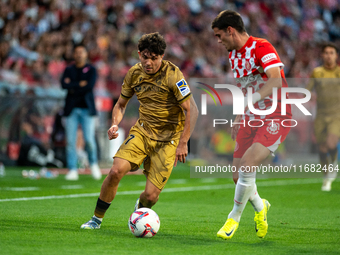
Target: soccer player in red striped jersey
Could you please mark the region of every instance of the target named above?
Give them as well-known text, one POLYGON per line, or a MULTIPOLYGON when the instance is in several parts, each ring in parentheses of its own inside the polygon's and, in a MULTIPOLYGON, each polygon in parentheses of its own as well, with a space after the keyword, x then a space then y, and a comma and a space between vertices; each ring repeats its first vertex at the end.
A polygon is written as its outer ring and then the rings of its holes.
POLYGON ((278 147, 284 140, 289 132, 290 128, 282 125, 281 121, 284 119, 291 119, 291 109, 289 104, 286 109, 286 115, 281 115, 281 87, 288 87, 283 70, 283 65, 275 49, 267 40, 250 36, 246 32, 243 21, 239 13, 230 10, 226 10, 219 13, 212 23, 212 28, 217 39, 229 52, 229 61, 238 87, 243 91, 245 98, 245 110, 244 115, 237 115, 234 122, 245 123, 241 125, 234 125, 232 129, 232 136, 236 141, 233 161, 233 165, 239 171, 233 174, 233 178, 236 185, 234 200, 234 206, 224 226, 218 231, 217 236, 226 239, 231 239, 238 228, 241 216, 247 202, 251 203, 255 211, 255 229, 258 237, 262 238, 266 235, 268 227, 267 219, 267 215, 270 205, 268 201, 259 196, 255 182, 256 174, 256 168, 269 154, 273 154, 278 147), (251 112, 247 106, 248 99, 248 88, 251 88, 252 94, 252 103, 254 108, 258 110, 265 110, 271 108, 273 101, 273 88, 277 88, 277 108, 271 115, 257 115, 251 112), (252 127, 253 126, 261 126, 262 120, 265 124, 261 127, 252 127), (251 126, 248 124, 250 119, 252 123, 251 126))

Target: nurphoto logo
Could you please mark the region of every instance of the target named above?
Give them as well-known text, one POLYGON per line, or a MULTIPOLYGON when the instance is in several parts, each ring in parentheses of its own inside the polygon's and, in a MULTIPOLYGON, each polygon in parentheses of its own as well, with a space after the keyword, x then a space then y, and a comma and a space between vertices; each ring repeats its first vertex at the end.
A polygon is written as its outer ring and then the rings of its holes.
MULTIPOLYGON (((253 88, 249 87, 247 89, 248 96, 246 101, 244 94, 241 89, 234 85, 228 84, 215 84, 214 88, 207 84, 199 82, 199 84, 203 85, 213 91, 219 100, 222 106, 222 101, 219 95, 215 89, 227 89, 231 92, 233 100, 233 115, 244 115, 244 110, 247 106, 252 113, 256 115, 266 116, 274 113, 277 108, 278 104, 278 88, 274 87, 272 90, 272 106, 268 109, 255 109, 255 108, 252 102, 252 98, 253 88)), ((295 105, 304 115, 308 116, 312 115, 305 107, 303 104, 308 102, 311 98, 311 94, 309 90, 303 88, 291 87, 281 87, 281 115, 286 117, 286 105, 295 105), (305 96, 302 98, 296 98, 292 99, 287 97, 287 93, 299 93, 305 96)), ((263 126, 265 121, 271 121, 274 126, 274 119, 253 119, 248 121, 248 125, 252 127, 259 127, 263 126), (255 121, 261 124, 255 126, 251 123, 255 121)), ((207 115, 207 94, 201 94, 201 115, 207 115)), ((243 122, 233 123, 233 120, 221 119, 213 119, 213 126, 220 124, 225 124, 230 123, 231 127, 234 124, 240 124, 245 125, 244 120, 243 122)), ((281 120, 281 124, 286 127, 295 127, 298 123, 296 120, 290 118, 281 120), (288 122, 292 123, 289 126, 288 122)), ((197 87, 210 95, 216 105, 217 105, 216 101, 214 97, 210 91, 204 88, 197 87)))

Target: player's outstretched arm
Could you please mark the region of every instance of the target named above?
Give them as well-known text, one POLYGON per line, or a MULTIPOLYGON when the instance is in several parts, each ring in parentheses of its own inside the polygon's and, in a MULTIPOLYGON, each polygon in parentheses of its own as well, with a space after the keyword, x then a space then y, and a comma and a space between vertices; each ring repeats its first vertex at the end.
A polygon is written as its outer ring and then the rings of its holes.
POLYGON ((115 139, 117 138, 119 134, 117 133, 118 129, 118 126, 122 119, 124 115, 127 104, 129 100, 130 99, 126 99, 121 96, 120 96, 112 112, 112 124, 109 130, 108 131, 108 136, 109 140, 115 139))
POLYGON ((197 120, 198 114, 198 109, 194 99, 192 95, 191 95, 189 100, 187 100, 181 104, 181 106, 184 110, 186 114, 184 128, 183 132, 180 138, 178 146, 176 152, 176 157, 174 166, 176 166, 178 160, 181 162, 185 163, 185 159, 188 153, 188 149, 187 144, 190 137, 194 129, 197 120))

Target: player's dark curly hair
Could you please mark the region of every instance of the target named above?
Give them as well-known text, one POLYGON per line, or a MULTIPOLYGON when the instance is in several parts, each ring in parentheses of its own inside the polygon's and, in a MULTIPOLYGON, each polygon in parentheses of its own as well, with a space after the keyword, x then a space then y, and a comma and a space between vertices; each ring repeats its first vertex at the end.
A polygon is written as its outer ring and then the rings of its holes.
POLYGON ((336 46, 337 45, 331 42, 326 42, 328 43, 324 43, 322 46, 322 52, 324 52, 327 47, 330 47, 335 49, 336 53, 340 52, 339 51, 338 47, 336 46))
POLYGON ((146 49, 151 53, 153 53, 157 55, 163 55, 165 51, 166 47, 166 43, 162 35, 157 32, 154 33, 146 34, 141 37, 138 43, 138 50, 141 52, 145 50, 146 49))
POLYGON ((214 29, 215 27, 221 30, 227 29, 229 26, 234 28, 235 29, 240 33, 246 32, 246 30, 242 19, 239 13, 229 10, 225 10, 221 12, 220 12, 217 17, 213 20, 211 28, 214 29))

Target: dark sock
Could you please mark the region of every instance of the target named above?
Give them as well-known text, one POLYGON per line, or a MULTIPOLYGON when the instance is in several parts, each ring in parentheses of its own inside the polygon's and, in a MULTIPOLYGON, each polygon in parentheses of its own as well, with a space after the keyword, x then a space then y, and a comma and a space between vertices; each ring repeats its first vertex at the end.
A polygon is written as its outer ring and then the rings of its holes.
POLYGON ((94 215, 99 218, 103 218, 107 209, 108 209, 111 204, 112 203, 108 203, 103 201, 99 198, 98 197, 97 204, 95 210, 94 215))
MULTIPOLYGON (((319 153, 321 168, 322 169, 326 169, 323 167, 327 166, 325 167, 328 168, 328 153, 320 152, 319 153)), ((324 171, 324 174, 326 174, 326 171, 324 171)))
POLYGON ((328 161, 328 153, 319 152, 320 163, 321 163, 322 168, 325 166, 329 167, 328 166, 329 162, 328 161))
POLYGON ((337 147, 333 148, 335 149, 329 150, 329 152, 331 160, 331 163, 333 163, 337 160, 338 152, 337 147))
POLYGON ((145 207, 139 200, 138 209, 141 208, 145 207))

